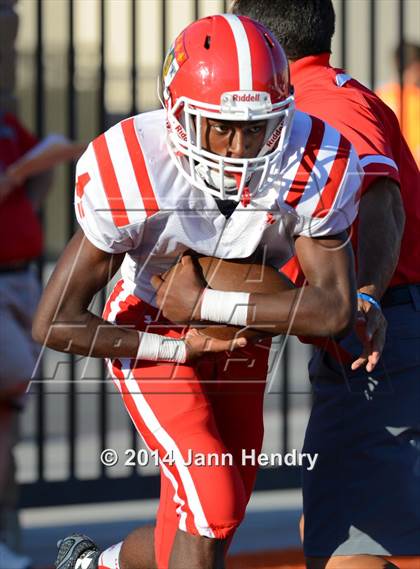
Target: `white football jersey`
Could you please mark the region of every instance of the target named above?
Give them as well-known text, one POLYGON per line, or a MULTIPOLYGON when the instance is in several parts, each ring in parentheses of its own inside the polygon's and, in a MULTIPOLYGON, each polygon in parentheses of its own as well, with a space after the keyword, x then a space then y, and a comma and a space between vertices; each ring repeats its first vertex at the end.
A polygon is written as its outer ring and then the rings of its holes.
POLYGON ((347 140, 323 121, 296 111, 288 146, 284 154, 271 168, 262 188, 255 195, 258 179, 251 179, 250 188, 252 199, 248 206, 239 203, 228 219, 221 213, 213 196, 191 186, 178 171, 170 157, 166 145, 165 110, 158 110, 131 117, 114 126, 91 143, 77 164, 75 208, 78 221, 88 239, 98 248, 110 253, 127 253, 121 268, 123 278, 131 292, 148 303, 154 304, 154 290, 150 283, 151 275, 164 273, 189 249, 201 254, 226 259, 248 258, 259 246, 263 247, 265 262, 279 268, 294 254, 293 237, 300 235, 318 237, 337 234, 350 226, 356 216, 362 175, 357 155, 347 140))

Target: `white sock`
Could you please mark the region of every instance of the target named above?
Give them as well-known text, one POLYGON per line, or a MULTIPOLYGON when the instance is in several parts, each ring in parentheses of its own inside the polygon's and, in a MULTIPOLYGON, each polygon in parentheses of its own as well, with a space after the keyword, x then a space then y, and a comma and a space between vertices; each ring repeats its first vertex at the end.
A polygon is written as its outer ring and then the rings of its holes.
POLYGON ((101 553, 98 563, 98 569, 120 569, 119 561, 119 557, 120 551, 123 543, 122 541, 110 547, 101 553))

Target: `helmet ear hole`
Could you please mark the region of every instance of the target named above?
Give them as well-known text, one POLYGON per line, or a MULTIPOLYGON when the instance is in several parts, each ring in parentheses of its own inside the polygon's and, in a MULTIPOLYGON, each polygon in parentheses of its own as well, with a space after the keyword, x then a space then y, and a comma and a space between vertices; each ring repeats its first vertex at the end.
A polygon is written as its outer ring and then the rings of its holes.
POLYGON ((209 49, 210 49, 211 40, 211 36, 209 35, 207 35, 205 39, 204 46, 204 48, 208 50, 209 49))

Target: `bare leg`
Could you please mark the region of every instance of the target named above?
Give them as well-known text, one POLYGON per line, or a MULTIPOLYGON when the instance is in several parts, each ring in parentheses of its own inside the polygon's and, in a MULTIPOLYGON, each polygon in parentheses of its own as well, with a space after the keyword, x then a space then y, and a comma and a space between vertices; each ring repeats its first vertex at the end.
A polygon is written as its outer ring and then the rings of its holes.
POLYGON ((399 568, 385 558, 368 555, 355 555, 351 556, 337 556, 329 558, 308 558, 306 561, 307 569, 397 569, 399 568))
POLYGON ((225 569, 224 561, 226 545, 226 540, 206 538, 206 537, 192 535, 178 529, 170 558, 169 569, 184 569, 187 567, 190 569, 225 569))
POLYGON ((154 526, 144 526, 136 529, 127 536, 124 541, 120 553, 119 559, 120 569, 157 569, 156 565, 154 547, 154 526))

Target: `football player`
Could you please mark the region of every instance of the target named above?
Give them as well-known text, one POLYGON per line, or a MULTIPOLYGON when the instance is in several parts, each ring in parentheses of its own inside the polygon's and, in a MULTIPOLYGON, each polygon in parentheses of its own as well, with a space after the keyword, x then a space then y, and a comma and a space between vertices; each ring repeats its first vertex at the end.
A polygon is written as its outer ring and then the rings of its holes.
POLYGON ((94 140, 78 163, 75 206, 80 228, 64 251, 44 292, 33 330, 36 339, 54 349, 108 359, 110 371, 134 424, 149 447, 159 453, 161 470, 161 499, 155 528, 140 528, 120 543, 102 552, 86 536, 74 535, 61 541, 56 565, 58 569, 135 568, 208 569, 223 568, 226 549, 243 516, 255 482, 256 466, 241 463, 242 449, 261 451, 263 432, 262 407, 268 357, 267 342, 244 345, 245 339, 235 340, 235 359, 225 352, 231 344, 220 340, 209 342, 198 332, 187 333, 180 322, 202 320, 246 326, 250 324, 268 332, 326 336, 342 334, 352 326, 356 303, 353 262, 346 231, 357 214, 361 167, 349 141, 322 121, 295 110, 287 60, 281 47, 266 28, 245 17, 218 15, 192 23, 177 37, 166 58, 162 79, 163 109, 128 118, 94 140), (189 250, 224 259, 247 259, 261 246, 266 263, 278 268, 296 252, 307 278, 307 287, 274 294, 251 294, 204 290, 190 270, 192 261, 186 255, 178 278, 185 286, 184 302, 171 303, 168 283, 161 276, 189 250), (93 297, 121 267, 122 276, 109 296, 102 319, 88 310, 93 297), (224 466, 185 464, 190 454, 232 455, 233 462, 224 466))

